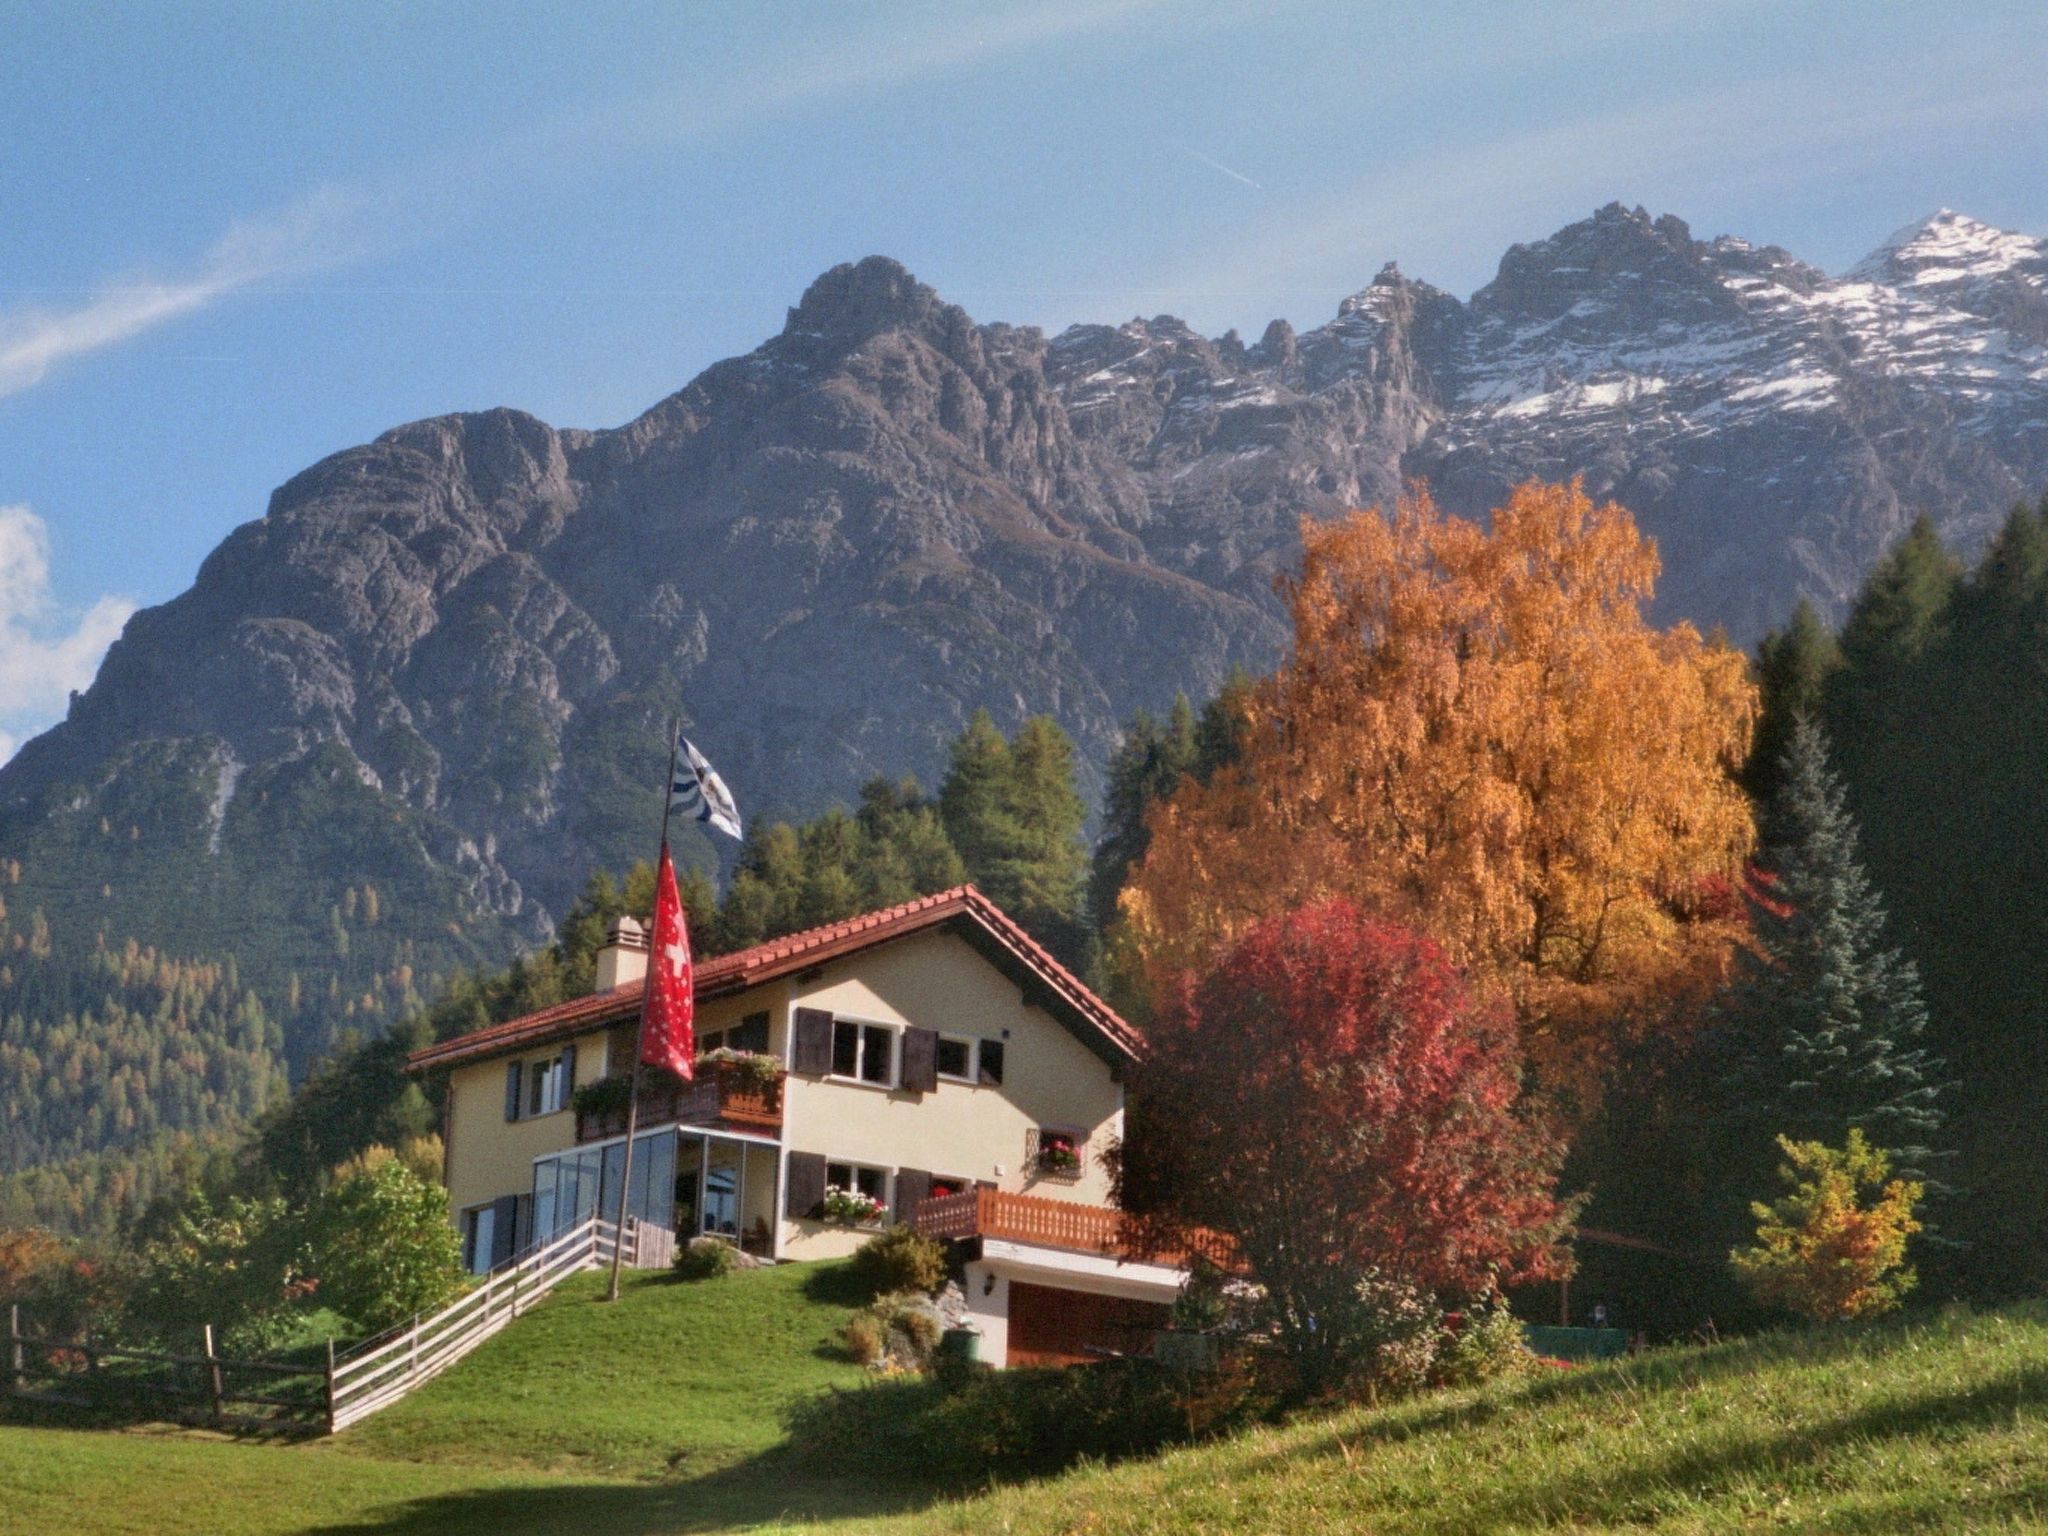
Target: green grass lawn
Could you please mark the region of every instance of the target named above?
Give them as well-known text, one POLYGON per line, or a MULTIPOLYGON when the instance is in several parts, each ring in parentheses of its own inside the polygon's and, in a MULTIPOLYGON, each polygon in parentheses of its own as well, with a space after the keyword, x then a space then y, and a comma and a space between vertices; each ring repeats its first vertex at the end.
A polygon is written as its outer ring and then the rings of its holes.
POLYGON ((856 1300, 847 1294, 841 1265, 788 1265, 701 1283, 677 1283, 665 1275, 627 1275, 617 1307, 604 1303, 604 1275, 573 1276, 540 1308, 424 1389, 341 1435, 335 1444, 353 1455, 451 1465, 557 1470, 642 1478, 705 1473, 767 1450, 781 1440, 781 1414, 790 1403, 834 1385, 855 1385, 864 1374, 835 1347, 836 1335, 856 1300))
POLYGON ((580 1280, 418 1396, 336 1439, 287 1446, 188 1433, 0 1426, 0 1532, 232 1535, 592 1532, 632 1536, 811 1526, 843 1536, 1001 1532, 1104 1536, 1181 1532, 1520 1532, 1624 1528, 1676 1532, 1758 1529, 1844 1532, 2048 1530, 2048 1307, 1951 1314, 1829 1334, 1791 1334, 1545 1376, 1542 1380, 1311 1419, 1159 1458, 945 1500, 930 1491, 798 1479, 776 1452, 782 1407, 794 1397, 858 1377, 827 1345, 845 1311, 834 1266, 796 1266, 692 1286, 643 1277, 618 1309, 596 1302, 597 1280, 580 1280))

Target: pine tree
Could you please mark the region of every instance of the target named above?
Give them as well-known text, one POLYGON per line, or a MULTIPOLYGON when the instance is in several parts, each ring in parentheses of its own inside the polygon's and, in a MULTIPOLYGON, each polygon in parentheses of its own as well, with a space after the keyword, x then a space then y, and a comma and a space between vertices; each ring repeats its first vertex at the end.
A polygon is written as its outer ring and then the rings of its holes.
POLYGON ((1852 667, 1865 668, 1881 657, 1907 659, 1921 657, 1939 637, 1949 603, 1961 578, 1960 565, 1944 546, 1931 518, 1923 514, 1869 575, 1840 637, 1843 654, 1852 667))
POLYGON ((979 880, 1015 841, 1015 833, 1008 825, 1006 800, 1011 774, 1008 745, 985 709, 977 709, 959 737, 952 744, 948 771, 939 791, 940 813, 950 839, 972 877, 979 880))
POLYGON ((1086 937, 1080 914, 1088 865, 1081 837, 1087 810, 1074 786, 1074 746, 1049 715, 1027 718, 1007 744, 985 711, 978 710, 953 746, 950 770, 939 794, 940 817, 969 876, 1002 908, 1066 960, 1079 961, 1086 937))
POLYGON ((1767 802, 1776 787, 1776 775, 1790 743, 1793 721, 1802 716, 1818 718, 1823 705, 1824 689, 1829 677, 1842 665, 1841 646, 1810 600, 1801 598, 1786 626, 1767 635, 1758 647, 1757 672, 1761 695, 1761 711, 1744 780, 1755 798, 1767 802))
POLYGON ((1150 839, 1145 817, 1152 805, 1168 797, 1194 766, 1196 753, 1196 721, 1186 695, 1179 695, 1163 727, 1142 710, 1135 715, 1109 765, 1101 835, 1091 860, 1088 912, 1098 933, 1104 932, 1116 918, 1116 898, 1130 866, 1143 856, 1150 839))
POLYGON ((1763 1141, 1750 1149, 1767 1161, 1772 1133, 1839 1144, 1850 1129, 1861 1129, 1909 1175, 1925 1175, 1942 1132, 1940 1064, 1921 1044, 1927 1017, 1915 965, 1884 944, 1887 915, 1860 862, 1857 832, 1840 779, 1828 768, 1826 740, 1819 727, 1800 716, 1793 724, 1778 789, 1766 810, 1757 890, 1751 899, 1756 951, 1743 954, 1725 999, 1728 1037, 1737 1061, 1745 1118, 1763 1141))

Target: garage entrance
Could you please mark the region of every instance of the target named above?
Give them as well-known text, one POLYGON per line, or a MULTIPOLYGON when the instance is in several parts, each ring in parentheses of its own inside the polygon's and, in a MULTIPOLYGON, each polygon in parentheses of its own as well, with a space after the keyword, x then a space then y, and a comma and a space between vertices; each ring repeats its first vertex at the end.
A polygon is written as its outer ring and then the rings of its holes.
POLYGON ((1150 1354, 1153 1333, 1169 1324, 1169 1305, 1012 1281, 1009 1286, 1007 1366, 1086 1364, 1110 1354, 1150 1354))

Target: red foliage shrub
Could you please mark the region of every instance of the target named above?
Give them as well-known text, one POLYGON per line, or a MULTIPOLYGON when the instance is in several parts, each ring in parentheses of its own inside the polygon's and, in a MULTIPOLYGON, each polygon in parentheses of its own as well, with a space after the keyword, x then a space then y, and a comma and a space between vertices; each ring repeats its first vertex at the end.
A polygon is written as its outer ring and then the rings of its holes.
POLYGON ((1149 1033, 1150 1050, 1133 1086, 1132 1126, 1122 1168, 1125 1202, 1163 1230, 1203 1225, 1233 1236, 1268 1296, 1278 1333, 1311 1381, 1326 1381, 1371 1329, 1369 1319, 1351 1325, 1360 1280, 1370 1274, 1446 1297, 1481 1296, 1502 1283, 1555 1275, 1569 1262, 1557 1242, 1570 1213, 1554 1187, 1563 1145, 1523 1104, 1517 1029, 1506 1006, 1477 999, 1434 941, 1335 901, 1286 913, 1252 928, 1207 975, 1183 977, 1170 990, 1149 1033))

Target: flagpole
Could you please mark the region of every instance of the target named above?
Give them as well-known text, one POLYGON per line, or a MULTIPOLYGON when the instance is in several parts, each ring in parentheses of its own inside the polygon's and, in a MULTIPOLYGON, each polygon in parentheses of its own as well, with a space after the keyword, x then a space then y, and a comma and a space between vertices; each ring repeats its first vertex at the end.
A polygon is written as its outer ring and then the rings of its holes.
MULTIPOLYGON (((650 951, 635 1042, 619 1196, 617 1204, 614 1245, 606 1300, 616 1302, 620 1293, 620 1278, 643 1067, 644 1039, 648 1000, 652 992, 654 956, 651 951, 653 937, 650 933, 650 951)), ((679 722, 672 716, 668 772, 664 781, 662 827, 658 862, 656 907, 660 907, 659 874, 661 864, 667 857, 669 820, 673 801, 679 722)))

